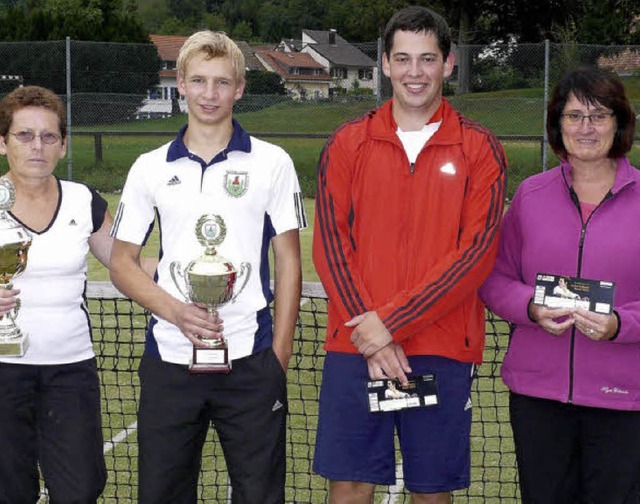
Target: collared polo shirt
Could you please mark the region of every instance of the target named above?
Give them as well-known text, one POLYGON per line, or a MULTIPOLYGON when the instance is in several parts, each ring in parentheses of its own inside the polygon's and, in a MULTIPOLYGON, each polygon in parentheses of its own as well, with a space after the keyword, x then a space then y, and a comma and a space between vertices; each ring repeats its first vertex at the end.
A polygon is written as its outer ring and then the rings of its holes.
MULTIPOLYGON (((269 287, 268 249, 272 237, 290 230, 307 227, 300 188, 292 160, 281 147, 250 137, 234 119, 232 137, 227 147, 208 163, 189 151, 183 141, 186 125, 174 140, 153 151, 141 155, 132 166, 127 179, 111 233, 117 239, 143 246, 155 222, 160 226, 160 250, 156 281, 160 287, 178 299, 185 300, 170 274, 170 264, 177 260, 183 268, 191 261, 201 256, 205 250, 196 237, 196 223, 203 214, 215 214, 223 219, 226 229, 226 237, 216 248, 217 253, 231 262, 239 271, 241 263, 250 263, 251 271, 247 284, 235 301, 219 308, 232 361, 269 347, 272 342, 272 320, 268 306, 274 297, 269 287)), ((147 332, 146 353, 160 356, 163 361, 187 365, 192 354, 192 345, 176 326, 154 314, 147 332)), ((241 287, 244 279, 239 279, 235 288, 241 287)))

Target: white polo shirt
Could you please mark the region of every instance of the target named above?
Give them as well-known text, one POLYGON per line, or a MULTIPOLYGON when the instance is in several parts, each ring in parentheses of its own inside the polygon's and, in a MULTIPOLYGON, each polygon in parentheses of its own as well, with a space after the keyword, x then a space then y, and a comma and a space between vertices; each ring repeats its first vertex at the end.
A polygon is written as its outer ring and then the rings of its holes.
MULTIPOLYGON (((117 239, 143 246, 157 216, 160 234, 160 254, 156 281, 158 285, 178 299, 185 300, 170 276, 170 263, 178 260, 183 268, 191 261, 202 255, 204 251, 196 236, 196 223, 203 214, 217 214, 224 220, 227 232, 224 241, 216 247, 217 253, 233 263, 237 270, 243 261, 251 264, 251 272, 247 285, 235 302, 221 307, 219 312, 224 324, 230 359, 238 359, 268 347, 272 342, 272 320, 268 305, 273 298, 269 285, 268 251, 271 237, 287 231, 307 227, 302 198, 292 159, 279 147, 249 136, 234 119, 234 132, 228 146, 208 164, 188 150, 183 141, 186 126, 172 142, 139 157, 130 170, 111 233, 117 239)), ((146 353, 160 356, 164 361, 187 365, 192 355, 192 344, 176 326, 154 315, 147 331, 146 353)), ((235 288, 243 284, 241 278, 235 288)))

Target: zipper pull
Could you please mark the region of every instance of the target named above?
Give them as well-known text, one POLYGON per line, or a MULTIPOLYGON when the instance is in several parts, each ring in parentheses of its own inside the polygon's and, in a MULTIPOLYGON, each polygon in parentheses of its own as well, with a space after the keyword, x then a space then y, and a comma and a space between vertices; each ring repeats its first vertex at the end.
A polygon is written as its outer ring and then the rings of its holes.
POLYGON ((415 168, 415 163, 410 163, 410 174, 414 174, 415 168))
POLYGON ((583 224, 581 229, 580 242, 579 247, 582 248, 584 243, 584 240, 586 232, 586 224, 583 224))

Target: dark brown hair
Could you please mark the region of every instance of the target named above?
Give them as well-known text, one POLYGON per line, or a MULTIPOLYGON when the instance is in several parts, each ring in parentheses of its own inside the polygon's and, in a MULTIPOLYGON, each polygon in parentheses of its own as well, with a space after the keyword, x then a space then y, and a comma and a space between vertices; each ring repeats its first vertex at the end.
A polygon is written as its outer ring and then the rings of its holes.
POLYGON ((40 107, 54 112, 58 117, 58 123, 60 134, 64 140, 66 138, 67 130, 65 109, 61 99, 53 92, 45 88, 38 86, 27 86, 14 89, 0 101, 0 136, 6 136, 12 124, 14 113, 26 107, 40 107))
POLYGON ((598 105, 611 109, 614 114, 617 126, 613 142, 608 154, 608 158, 616 158, 625 155, 631 149, 634 139, 636 118, 625 92, 623 84, 617 76, 608 70, 595 67, 580 67, 569 71, 564 75, 555 87, 552 98, 547 109, 547 132, 549 143, 555 153, 563 159, 567 159, 568 153, 562 139, 561 124, 562 114, 571 93, 582 103, 592 105, 598 105))
POLYGON ((417 33, 425 32, 434 34, 436 38, 445 62, 451 50, 451 35, 449 27, 443 17, 428 8, 420 6, 411 6, 400 10, 391 17, 386 26, 384 34, 384 51, 390 59, 394 36, 397 31, 407 31, 417 33))

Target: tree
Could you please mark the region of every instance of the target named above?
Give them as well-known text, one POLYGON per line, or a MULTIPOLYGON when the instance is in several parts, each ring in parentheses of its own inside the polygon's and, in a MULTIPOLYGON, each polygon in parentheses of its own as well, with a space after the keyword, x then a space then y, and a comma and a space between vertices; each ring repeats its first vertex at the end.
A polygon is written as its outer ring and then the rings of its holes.
POLYGON ((162 33, 160 30, 166 19, 170 17, 168 5, 166 0, 139 0, 137 6, 137 14, 145 29, 152 33, 162 33))
POLYGON ((240 21, 242 22, 237 23, 233 29, 231 33, 231 37, 236 40, 250 41, 254 38, 252 29, 248 22, 244 21, 240 21))
POLYGON ((72 81, 72 92, 75 102, 73 119, 75 124, 98 124, 122 122, 133 119, 135 113, 147 95, 147 90, 159 84, 159 73, 162 63, 153 44, 109 44, 90 42, 74 42, 71 47, 72 81))
POLYGON ((68 34, 73 40, 71 47, 71 81, 73 97, 73 120, 75 124, 86 124, 116 122, 131 118, 146 96, 148 89, 158 84, 161 63, 154 45, 149 42, 148 34, 130 12, 124 9, 121 0, 48 0, 45 6, 35 3, 27 8, 21 5, 0 11, 0 40, 21 40, 25 42, 7 42, 0 44, 0 58, 6 62, 4 72, 21 76, 25 85, 32 84, 42 85, 61 95, 66 95, 66 45, 64 39, 68 34))
POLYGON ((640 44, 640 2, 625 0, 585 0, 581 5, 581 12, 574 18, 578 36, 581 43, 596 44, 617 44, 621 45, 628 44, 640 44))
MULTIPOLYGON (((373 2, 369 0, 329 0, 326 10, 328 23, 327 25, 337 29, 341 36, 350 41, 357 42, 366 42, 376 40, 380 35, 387 21, 395 11, 414 3, 407 0, 383 0, 373 2)), ((435 3, 431 2, 430 7, 435 3)))
POLYGON ((286 95, 286 90, 279 75, 274 72, 255 70, 248 70, 245 77, 246 83, 245 90, 245 94, 257 94, 286 95))
POLYGON ((293 30, 289 20, 288 13, 285 7, 275 2, 266 2, 260 7, 258 15, 258 32, 262 40, 275 42, 279 41, 283 38, 290 38, 293 30))
POLYGON ((186 36, 190 35, 194 31, 191 27, 181 20, 175 17, 168 17, 163 23, 158 32, 159 34, 166 35, 175 35, 186 36))
POLYGON ((218 31, 229 32, 229 26, 223 16, 219 14, 213 13, 205 13, 202 19, 202 28, 207 29, 214 31, 218 31))
POLYGON ((185 24, 195 24, 200 17, 206 12, 206 4, 205 0, 168 0, 169 14, 174 17, 185 22, 185 24))
POLYGON ((640 3, 636 0, 540 0, 532 1, 510 0, 441 0, 448 20, 457 30, 457 39, 469 43, 488 43, 500 40, 507 41, 512 35, 519 43, 532 42, 539 42, 547 38, 553 40, 558 27, 564 27, 573 22, 578 29, 578 35, 580 43, 615 44, 626 44, 640 42, 640 35, 637 18, 640 13, 640 3))
POLYGON ((302 29, 321 29, 334 28, 326 18, 325 5, 326 2, 322 1, 309 2, 308 0, 288 0, 286 6, 289 23, 294 31, 293 36, 298 37, 302 29))
POLYGON ((34 0, 36 1, 22 3, 0 11, 1 19, 11 25, 0 27, 0 40, 64 40, 67 36, 75 40, 85 40, 119 42, 132 42, 149 43, 148 33, 132 12, 124 6, 122 0, 34 0))
MULTIPOLYGON (((514 41, 519 44, 531 42, 540 42, 545 39, 562 42, 556 38, 561 29, 570 26, 577 26, 577 35, 581 43, 615 44, 630 43, 634 40, 640 41, 640 33, 634 23, 640 13, 640 2, 632 0, 540 0, 533 2, 526 2, 519 0, 443 0, 446 16, 457 30, 459 79, 457 93, 469 91, 471 73, 470 68, 472 61, 468 44, 514 41)), ((529 65, 533 52, 520 52, 516 50, 512 52, 512 62, 521 61, 520 67, 510 76, 510 80, 525 79, 537 69, 537 65, 529 65)), ((598 55, 594 51, 591 62, 595 61, 598 55)), ((495 75, 495 82, 499 82, 499 76, 495 75)))

